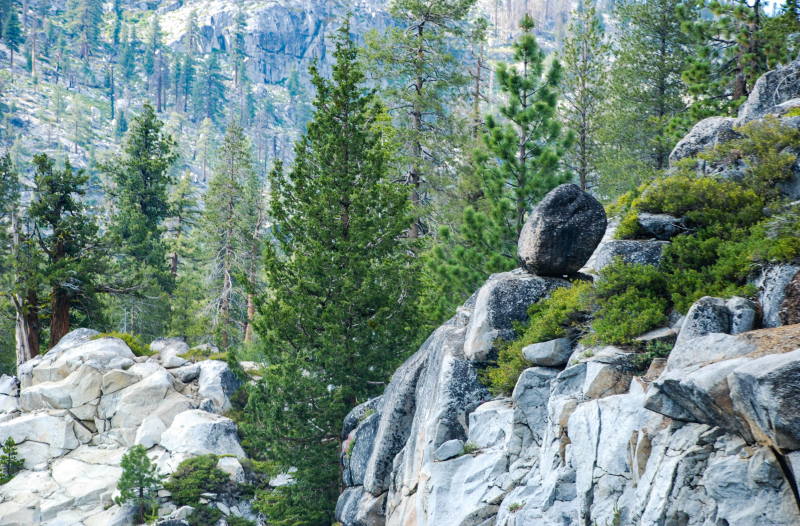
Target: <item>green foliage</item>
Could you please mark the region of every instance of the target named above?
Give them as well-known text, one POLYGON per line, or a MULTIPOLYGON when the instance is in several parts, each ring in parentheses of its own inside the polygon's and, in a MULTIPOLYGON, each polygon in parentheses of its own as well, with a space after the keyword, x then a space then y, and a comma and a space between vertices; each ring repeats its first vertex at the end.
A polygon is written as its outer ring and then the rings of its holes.
POLYGON ((469 455, 470 455, 476 452, 480 449, 478 445, 474 442, 471 441, 464 444, 462 451, 460 455, 460 456, 469 455))
POLYGON ((13 438, 9 436, 2 447, 2 453, 0 453, 0 485, 4 484, 10 481, 23 467, 24 459, 19 459, 16 444, 13 438))
POLYGON ((511 513, 515 513, 524 507, 524 504, 518 503, 519 502, 514 502, 508 506, 508 511, 511 513))
POLYGON ((641 371, 646 371, 649 367, 655 358, 667 358, 675 344, 658 341, 654 342, 648 342, 644 351, 637 354, 633 359, 633 363, 636 368, 641 371))
POLYGON ((550 297, 530 306, 528 310, 529 320, 519 339, 501 344, 496 367, 490 367, 480 372, 481 379, 494 394, 510 395, 514 388, 521 372, 532 365, 522 356, 522 349, 529 345, 567 336, 570 329, 581 324, 585 318, 585 313, 589 310, 593 288, 590 282, 578 282, 569 288, 560 288, 552 292, 550 297))
MULTIPOLYGON (((196 509, 188 516, 188 521, 191 526, 216 526, 219 520, 223 517, 223 513, 216 506, 205 504, 198 504, 191 505, 196 509)), ((229 526, 231 526, 231 522, 227 519, 226 520, 229 526)))
POLYGON ((164 487, 172 493, 172 500, 179 506, 189 505, 195 507, 199 504, 199 500, 202 493, 220 493, 224 485, 229 481, 229 474, 215 467, 220 457, 211 454, 194 457, 181 462, 164 487))
POLYGON ((309 69, 317 94, 315 116, 297 147, 293 169, 285 175, 279 162, 270 176, 272 217, 276 244, 267 246, 265 260, 268 292, 256 302, 260 313, 255 326, 265 364, 261 381, 249 388, 249 400, 240 427, 252 457, 262 461, 266 455, 280 473, 295 467, 294 483, 257 496, 254 506, 277 525, 330 525, 339 491, 339 438, 342 420, 357 403, 381 393, 391 373, 418 345, 416 305, 417 264, 409 249, 415 246, 400 239, 411 222, 408 189, 389 180, 388 151, 383 147, 381 129, 375 127, 384 111, 372 91, 362 86, 365 78, 357 60, 357 48, 349 38, 349 23, 345 23, 335 41, 335 64, 330 82, 313 66, 309 69))
POLYGON ((147 456, 147 450, 141 445, 134 445, 122 458, 121 465, 123 472, 117 485, 120 495, 114 499, 117 505, 132 504, 138 508, 138 519, 143 521, 148 511, 156 505, 157 492, 161 486, 163 478, 159 473, 156 465, 152 464, 147 456))
POLYGON ((144 342, 141 337, 141 336, 113 331, 111 332, 105 332, 91 337, 90 339, 94 340, 106 337, 111 337, 120 339, 124 341, 136 356, 151 356, 157 353, 150 350, 150 345, 144 342))
POLYGON ((257 526, 257 523, 255 521, 251 521, 242 517, 238 517, 233 515, 229 515, 226 519, 228 526, 257 526))
POLYGON ((666 311, 669 305, 669 296, 666 277, 654 266, 626 264, 619 259, 601 271, 595 290, 594 300, 596 309, 592 326, 593 332, 583 340, 588 345, 603 343, 612 344, 630 344, 634 337, 654 328, 661 326, 666 322, 666 311))
POLYGON ((508 103, 500 107, 501 121, 488 114, 482 148, 474 149, 473 156, 483 197, 464 209, 463 215, 454 233, 447 227, 440 229, 438 243, 428 260, 428 267, 439 281, 440 293, 432 295, 441 305, 442 318, 449 315, 493 273, 511 270, 517 266, 516 248, 519 235, 531 207, 552 189, 570 179, 572 175, 562 169, 560 159, 573 140, 572 134, 562 135, 561 126, 556 116, 557 97, 556 90, 561 79, 561 67, 557 60, 545 71, 545 52, 539 47, 533 34, 533 19, 527 14, 521 23, 523 32, 514 44, 514 63, 519 63, 520 67, 500 63, 497 76, 501 92, 508 97, 508 103))

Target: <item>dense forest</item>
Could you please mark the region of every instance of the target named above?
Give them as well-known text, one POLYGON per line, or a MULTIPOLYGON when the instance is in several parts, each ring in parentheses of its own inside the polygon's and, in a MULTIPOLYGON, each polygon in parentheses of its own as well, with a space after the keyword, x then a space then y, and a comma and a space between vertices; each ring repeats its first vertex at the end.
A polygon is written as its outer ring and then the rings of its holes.
MULTIPOLYGON (((340 484, 338 456, 342 418, 356 405, 382 392, 392 372, 492 274, 517 268, 517 238, 532 208, 555 186, 572 181, 624 216, 648 204, 637 189, 677 173, 668 156, 675 145, 701 118, 734 116, 761 74, 795 60, 800 49, 800 5, 792 0, 777 8, 759 0, 623 0, 612 4, 454 0, 393 0, 384 6, 390 22, 369 28, 359 7, 341 10, 316 56, 269 74, 252 52, 250 3, 235 4, 222 40, 208 45, 203 2, 180 4, 180 13, 147 3, 140 6, 84 0, 0 1, 1 60, 0 179, 0 371, 14 374, 17 365, 46 352, 71 330, 82 326, 120 335, 140 347, 161 336, 185 337, 197 359, 247 360, 263 364, 261 379, 242 398, 237 416, 244 444, 264 472, 277 475, 292 467, 294 483, 256 496, 256 507, 275 524, 330 524, 340 484)), ((688 254, 719 248, 688 246, 672 272, 682 284, 636 300, 687 309, 705 278, 689 274, 688 254)), ((746 130, 739 148, 774 157, 775 170, 786 170, 785 160, 764 144, 795 144, 798 138, 776 125, 746 130)), ((499 393, 514 385, 517 365, 503 353, 491 380, 499 393)), ((624 343, 627 336, 609 303, 606 329, 597 325, 597 338, 624 343)), ((686 174, 684 187, 663 186, 669 200, 704 192, 686 174)))

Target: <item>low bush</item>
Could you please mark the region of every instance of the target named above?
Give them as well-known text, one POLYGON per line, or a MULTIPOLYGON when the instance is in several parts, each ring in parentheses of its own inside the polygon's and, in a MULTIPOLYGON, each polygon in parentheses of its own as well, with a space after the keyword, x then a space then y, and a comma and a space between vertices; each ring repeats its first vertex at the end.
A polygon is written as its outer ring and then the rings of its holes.
MULTIPOLYGON (((196 509, 186 518, 191 526, 216 526, 219 520, 223 517, 223 513, 217 507, 199 503, 192 506, 196 509)), ((229 526, 232 523, 228 522, 229 526)))
POLYGON ((202 493, 219 493, 224 489, 224 485, 229 481, 229 474, 217 468, 216 465, 219 459, 216 455, 204 455, 191 458, 181 462, 176 470, 171 476, 170 481, 164 484, 165 489, 171 492, 173 501, 180 506, 189 505, 193 507, 198 504, 202 493))
POLYGON ((648 342, 643 352, 636 354, 633 359, 633 364, 639 371, 646 372, 655 358, 667 358, 675 344, 670 343, 655 341, 657 342, 648 342))
POLYGON ((121 332, 113 331, 111 332, 105 332, 91 337, 90 339, 94 340, 106 337, 111 337, 120 339, 124 341, 135 355, 140 357, 143 356, 151 356, 157 353, 151 350, 149 344, 143 342, 140 336, 121 332))

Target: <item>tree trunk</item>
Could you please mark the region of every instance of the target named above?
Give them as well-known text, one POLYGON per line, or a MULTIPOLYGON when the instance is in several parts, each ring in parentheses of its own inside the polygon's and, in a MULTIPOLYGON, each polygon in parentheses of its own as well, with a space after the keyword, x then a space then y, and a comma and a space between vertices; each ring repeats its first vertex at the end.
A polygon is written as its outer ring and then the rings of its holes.
POLYGON ((27 292, 26 305, 27 308, 25 312, 29 347, 30 351, 30 359, 39 355, 40 351, 39 323, 38 318, 38 296, 35 289, 29 288, 27 292))
MULTIPOLYGON (((415 86, 416 90, 416 100, 415 105, 412 111, 413 125, 413 129, 416 134, 413 140, 412 147, 412 156, 414 164, 409 171, 409 184, 413 186, 412 195, 412 202, 414 209, 414 215, 410 233, 410 238, 415 239, 419 237, 419 223, 420 219, 419 214, 420 196, 419 192, 420 182, 419 164, 422 157, 422 148, 420 138, 422 130, 422 92, 424 85, 424 79, 419 73, 416 78, 415 86)), ((418 28, 418 36, 420 40, 420 46, 417 53, 420 68, 424 57, 424 53, 422 45, 423 35, 423 29, 421 25, 418 28)))
POLYGON ((69 313, 70 315, 69 298, 67 294, 55 287, 52 293, 51 308, 51 314, 50 335, 49 348, 53 348, 60 340, 64 336, 69 332, 70 326, 69 313))

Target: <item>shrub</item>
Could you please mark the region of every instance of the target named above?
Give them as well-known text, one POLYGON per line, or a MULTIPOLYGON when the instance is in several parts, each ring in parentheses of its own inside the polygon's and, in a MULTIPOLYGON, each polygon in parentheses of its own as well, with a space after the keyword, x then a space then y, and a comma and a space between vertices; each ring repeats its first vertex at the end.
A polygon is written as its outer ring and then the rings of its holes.
POLYGON ((256 522, 246 519, 242 517, 238 517, 233 515, 229 515, 226 519, 228 526, 256 526, 256 522))
POLYGON ((669 305, 669 295, 666 277, 655 267, 648 265, 630 265, 618 259, 602 270, 596 286, 594 299, 596 307, 592 327, 594 332, 584 339, 587 345, 603 344, 630 344, 634 337, 665 323, 667 318, 665 313, 669 305))
POLYGON ((24 461, 18 458, 18 453, 14 439, 9 436, 2 447, 2 454, 0 454, 0 485, 4 484, 12 480, 17 473, 22 469, 24 461))
POLYGON ((215 467, 219 458, 215 455, 204 455, 185 460, 179 464, 178 468, 172 475, 169 482, 164 485, 165 489, 171 492, 173 501, 179 506, 188 505, 193 506, 198 505, 201 493, 218 493, 223 489, 223 485, 229 481, 229 474, 215 467))
POLYGON ((141 445, 135 445, 122 458, 121 465, 123 472, 117 486, 120 494, 114 501, 119 505, 130 503, 138 507, 138 517, 140 522, 144 520, 149 510, 155 506, 157 493, 161 486, 162 477, 159 473, 157 467, 151 463, 147 455, 147 450, 141 445))
POLYGON ((217 507, 206 504, 201 504, 197 503, 192 505, 196 509, 186 518, 191 526, 216 526, 219 520, 222 518, 223 514, 217 507))
POLYGON ((655 341, 657 342, 648 342, 645 348, 644 352, 638 353, 633 359, 633 365, 639 370, 646 371, 649 367, 655 358, 667 358, 675 344, 670 343, 655 341))
POLYGON ((579 282, 568 288, 561 288, 552 292, 549 298, 529 306, 528 313, 530 318, 519 339, 513 342, 500 342, 500 350, 496 365, 480 372, 481 381, 495 394, 511 394, 522 371, 532 365, 522 356, 522 349, 526 346, 566 336, 567 330, 585 320, 585 314, 591 301, 592 284, 588 282, 579 282))
POLYGON ((115 331, 97 334, 89 339, 94 340, 106 337, 111 337, 120 339, 124 341, 135 355, 140 357, 143 356, 151 356, 157 353, 150 350, 150 346, 142 341, 140 336, 136 336, 129 333, 123 333, 115 331))
POLYGON ((474 453, 480 449, 476 443, 471 441, 464 444, 463 449, 460 455, 458 456, 462 456, 474 453))

